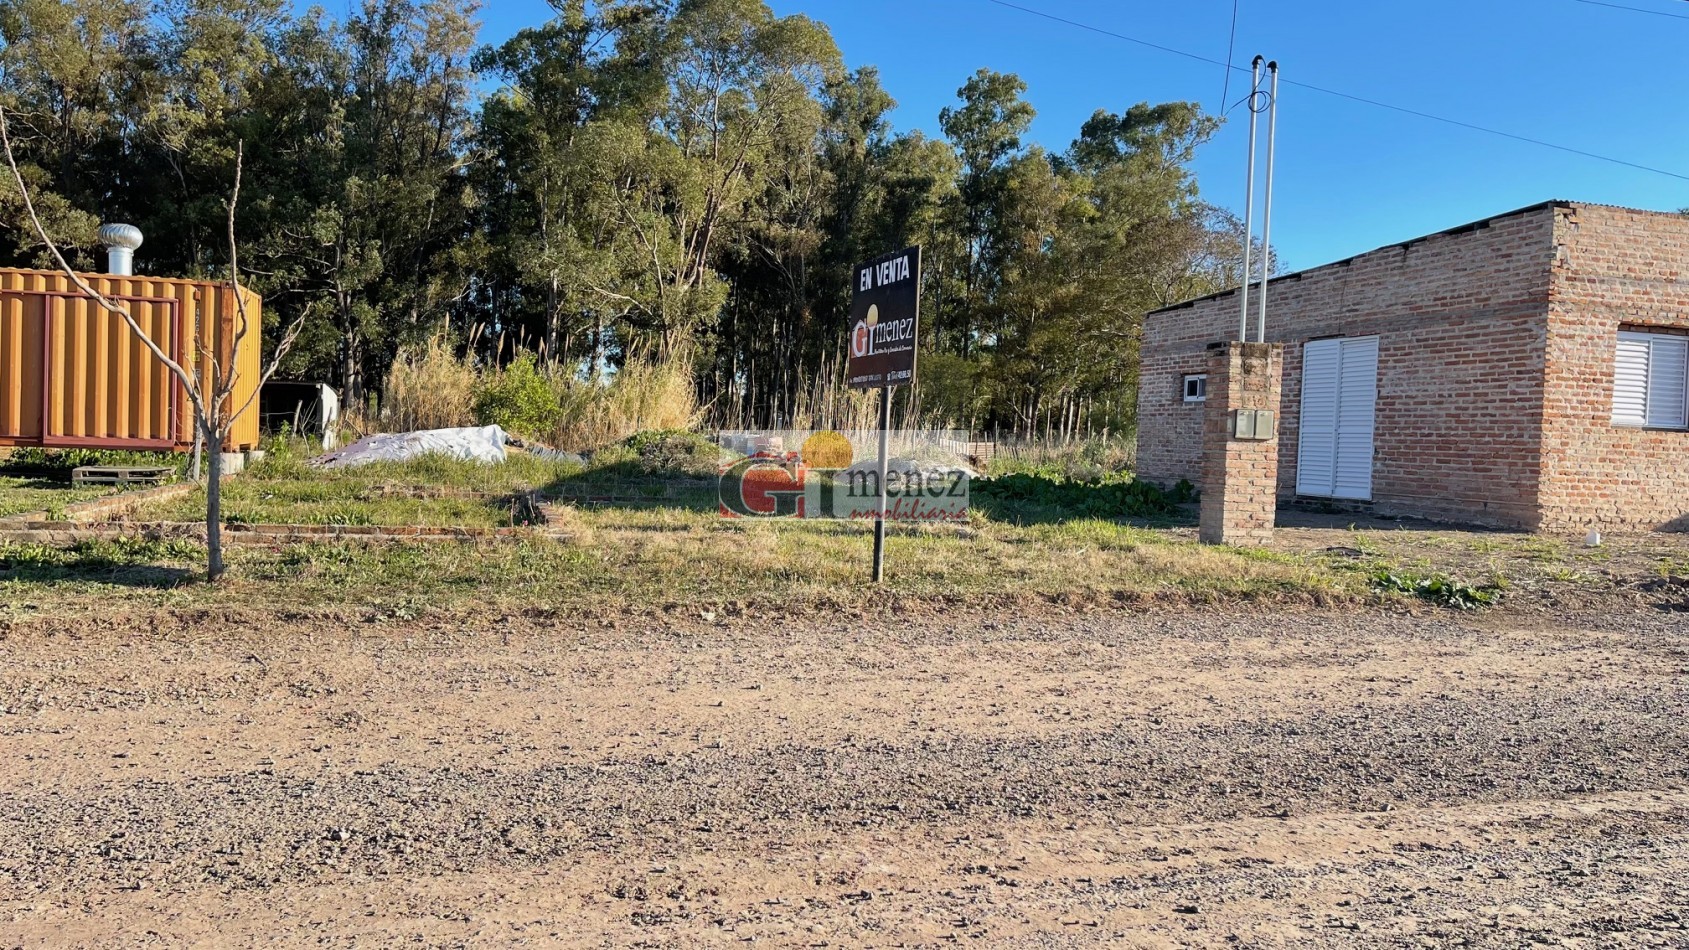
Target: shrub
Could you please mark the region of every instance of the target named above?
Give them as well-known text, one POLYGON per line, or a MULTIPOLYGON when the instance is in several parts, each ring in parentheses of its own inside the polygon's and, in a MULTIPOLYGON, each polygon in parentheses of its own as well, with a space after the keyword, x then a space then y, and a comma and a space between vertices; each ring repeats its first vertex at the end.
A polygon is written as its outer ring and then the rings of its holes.
POLYGON ((1192 498, 1193 490, 1189 482, 1182 482, 1172 490, 1164 490, 1153 484, 1121 474, 1085 479, 1071 479, 1045 474, 1016 473, 993 478, 975 480, 971 488, 972 498, 989 504, 993 502, 1055 510, 1069 516, 1110 518, 1167 516, 1176 512, 1179 506, 1192 498))
POLYGON ((474 416, 480 425, 499 425, 509 432, 528 438, 548 438, 562 417, 563 411, 551 382, 538 368, 533 354, 523 353, 501 371, 484 377, 474 397, 474 416))
POLYGON ((502 371, 482 369, 471 358, 458 356, 444 340, 436 338, 421 352, 401 355, 385 379, 381 428, 391 432, 493 423, 541 443, 572 450, 595 450, 611 446, 642 430, 692 429, 701 419, 690 361, 681 355, 659 362, 634 355, 615 371, 594 379, 581 379, 565 368, 542 368, 526 353, 502 371))
POLYGON ((698 474, 715 474, 717 467, 719 450, 715 444, 700 434, 684 430, 670 429, 636 433, 621 443, 633 452, 647 471, 698 474))

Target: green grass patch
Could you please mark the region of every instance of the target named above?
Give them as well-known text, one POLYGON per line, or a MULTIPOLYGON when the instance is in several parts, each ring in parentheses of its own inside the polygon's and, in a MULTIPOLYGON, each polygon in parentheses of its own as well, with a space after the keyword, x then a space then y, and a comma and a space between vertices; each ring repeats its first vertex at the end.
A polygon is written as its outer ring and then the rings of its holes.
POLYGON ((184 541, 155 541, 139 539, 87 540, 68 547, 0 541, 0 594, 0 603, 25 604, 31 596, 99 596, 101 592, 132 592, 163 588, 172 588, 187 584, 202 576, 204 549, 200 544, 184 541))
POLYGON ((88 466, 166 467, 173 469, 178 476, 184 473, 190 461, 189 456, 181 453, 99 449, 49 449, 33 447, 12 449, 0 462, 0 468, 16 470, 31 474, 50 473, 68 479, 75 468, 88 466))
POLYGON ((867 582, 873 533, 861 522, 729 521, 705 511, 654 507, 567 510, 564 542, 538 536, 494 543, 316 544, 229 548, 230 576, 224 584, 181 585, 183 575, 200 567, 194 547, 147 552, 159 556, 152 576, 123 575, 132 563, 92 550, 54 562, 39 552, 13 558, 0 572, 0 603, 50 605, 50 609, 100 611, 157 605, 336 611, 353 608, 374 618, 411 617, 428 612, 698 607, 732 602, 798 608, 826 605, 870 608, 894 599, 954 603, 1057 597, 1102 600, 1165 597, 1175 602, 1250 599, 1344 602, 1373 599, 1364 569, 1337 569, 1316 558, 1261 559, 1232 549, 1205 546, 1109 519, 1080 519, 1015 526, 978 516, 966 525, 893 526, 888 533, 888 582, 880 589, 867 582))
POLYGON ((1088 480, 1131 472, 1135 456, 1136 439, 1134 434, 1128 432, 1104 436, 1096 436, 1075 441, 1043 440, 1020 444, 1011 442, 998 445, 996 454, 985 462, 984 474, 994 477, 1012 474, 1029 474, 1058 479, 1088 480))
MULTIPOLYGON (((580 469, 578 465, 548 461, 513 450, 504 464, 485 464, 435 454, 403 462, 384 462, 349 468, 323 469, 310 465, 304 452, 289 444, 277 444, 264 459, 221 487, 224 523, 454 527, 501 527, 528 522, 527 507, 517 497, 531 490, 551 486, 580 469)), ((141 506, 128 516, 135 521, 198 521, 204 518, 206 499, 202 488, 186 495, 141 506)))
MULTIPOLYGON (((1085 478, 1023 473, 975 482, 975 505, 965 524, 891 525, 887 536, 888 582, 879 589, 867 582, 873 532, 863 522, 730 520, 717 517, 713 484, 717 449, 697 436, 653 432, 605 450, 586 464, 548 461, 517 452, 502 466, 436 457, 338 470, 316 470, 292 444, 276 445, 267 459, 225 485, 226 516, 232 521, 318 524, 497 525, 510 523, 510 512, 497 501, 534 488, 554 493, 589 483, 635 500, 563 507, 556 525, 563 539, 537 535, 495 542, 390 544, 324 543, 229 548, 230 576, 219 585, 185 583, 202 571, 203 550, 194 545, 86 547, 60 552, 17 546, 0 560, 0 604, 36 604, 38 609, 98 611, 166 606, 340 612, 351 608, 375 620, 444 612, 592 609, 704 608, 725 603, 763 604, 779 608, 869 608, 889 602, 1007 603, 1034 598, 1109 600, 1163 598, 1175 603, 1245 600, 1349 603, 1411 597, 1466 610, 1494 603, 1495 591, 1454 580, 1413 557, 1352 559, 1309 553, 1202 545, 1164 526, 1179 517, 1189 489, 1165 492, 1122 473, 1085 478)), ((197 494, 142 510, 143 519, 197 521, 205 503, 197 494)))
POLYGON ((0 476, 0 517, 42 511, 47 511, 49 518, 63 517, 66 506, 78 502, 90 500, 114 493, 117 489, 112 486, 73 487, 69 482, 45 477, 0 476))

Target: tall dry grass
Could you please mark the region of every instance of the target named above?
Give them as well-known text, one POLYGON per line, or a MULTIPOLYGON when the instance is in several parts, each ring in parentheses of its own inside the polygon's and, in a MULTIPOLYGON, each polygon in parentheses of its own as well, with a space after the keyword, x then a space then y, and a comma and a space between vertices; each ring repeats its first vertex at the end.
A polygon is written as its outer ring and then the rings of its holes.
MULTIPOLYGON (((695 428, 704 415, 694 388, 691 362, 683 357, 659 361, 643 355, 632 357, 619 369, 596 380, 583 380, 573 374, 547 369, 544 376, 561 408, 560 420, 553 430, 540 436, 541 440, 556 447, 579 451, 597 450, 643 430, 695 428)), ((471 357, 457 355, 451 345, 438 337, 419 351, 400 355, 385 381, 380 427, 388 432, 476 425, 476 394, 499 377, 499 369, 480 365, 471 357)))
POLYGON ((382 403, 382 426, 389 431, 447 428, 474 425, 474 398, 483 374, 470 360, 458 357, 451 346, 437 336, 419 352, 401 353, 391 369, 385 382, 382 403))
MULTIPOLYGON (((868 431, 879 428, 881 391, 854 389, 847 385, 846 365, 842 357, 825 359, 817 372, 790 397, 782 395, 766 401, 744 397, 758 393, 762 381, 752 378, 738 383, 734 392, 710 417, 710 422, 718 428, 730 430, 757 430, 769 428, 800 430, 868 431), (746 412, 747 401, 762 404, 762 412, 754 414, 746 412)), ((947 430, 956 428, 953 421, 924 405, 917 387, 898 387, 894 392, 891 428, 947 430)))
POLYGON ((612 444, 640 431, 695 428, 704 416, 694 386, 691 362, 684 358, 672 358, 661 362, 641 356, 631 358, 608 379, 600 381, 553 377, 553 385, 563 410, 562 419, 552 436, 556 445, 577 450, 591 450, 612 444))

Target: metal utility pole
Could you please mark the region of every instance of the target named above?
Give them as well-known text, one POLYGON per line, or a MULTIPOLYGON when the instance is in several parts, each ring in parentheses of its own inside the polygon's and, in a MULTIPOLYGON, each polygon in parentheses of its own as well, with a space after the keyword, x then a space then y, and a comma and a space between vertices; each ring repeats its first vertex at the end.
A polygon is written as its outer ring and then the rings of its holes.
POLYGON ((1270 235, 1274 177, 1274 165, 1279 67, 1275 61, 1268 62, 1267 67, 1271 75, 1271 90, 1268 104, 1269 114, 1266 151, 1265 190, 1263 221, 1263 252, 1261 256, 1261 280, 1259 290, 1259 308, 1257 320, 1257 342, 1266 343, 1266 324, 1268 285, 1271 261, 1270 235))
POLYGON ((1252 75, 1251 92, 1245 101, 1249 110, 1249 144, 1244 225, 1243 262, 1240 295, 1240 321, 1239 340, 1245 343, 1248 339, 1249 299, 1249 285, 1252 274, 1251 257, 1253 229, 1253 210, 1257 133, 1257 115, 1255 101, 1260 89, 1261 69, 1264 57, 1257 55, 1252 62, 1252 75))

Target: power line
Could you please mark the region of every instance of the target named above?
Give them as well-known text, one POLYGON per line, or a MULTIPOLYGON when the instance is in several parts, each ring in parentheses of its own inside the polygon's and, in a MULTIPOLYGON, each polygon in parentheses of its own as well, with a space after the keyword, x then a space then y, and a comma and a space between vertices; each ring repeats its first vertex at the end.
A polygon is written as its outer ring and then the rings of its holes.
POLYGON ((1229 83, 1231 76, 1231 70, 1229 66, 1234 60, 1236 34, 1239 0, 1233 0, 1231 22, 1226 60, 1227 68, 1223 69, 1224 79, 1221 106, 1222 111, 1228 108, 1226 104, 1229 99, 1229 83))
POLYGON ((1606 2, 1602 0, 1578 0, 1578 2, 1614 9, 1673 18, 1689 20, 1689 15, 1672 13, 1606 2))
MULTIPOLYGON (((1283 79, 1283 84, 1392 111, 1583 157, 1688 181, 1689 175, 1592 152, 1372 99, 1309 83, 1283 79)), ((1004 0, 987 0, 992 3, 1049 20, 1171 54, 1241 72, 1248 71, 1235 65, 1055 15, 1004 0)))

